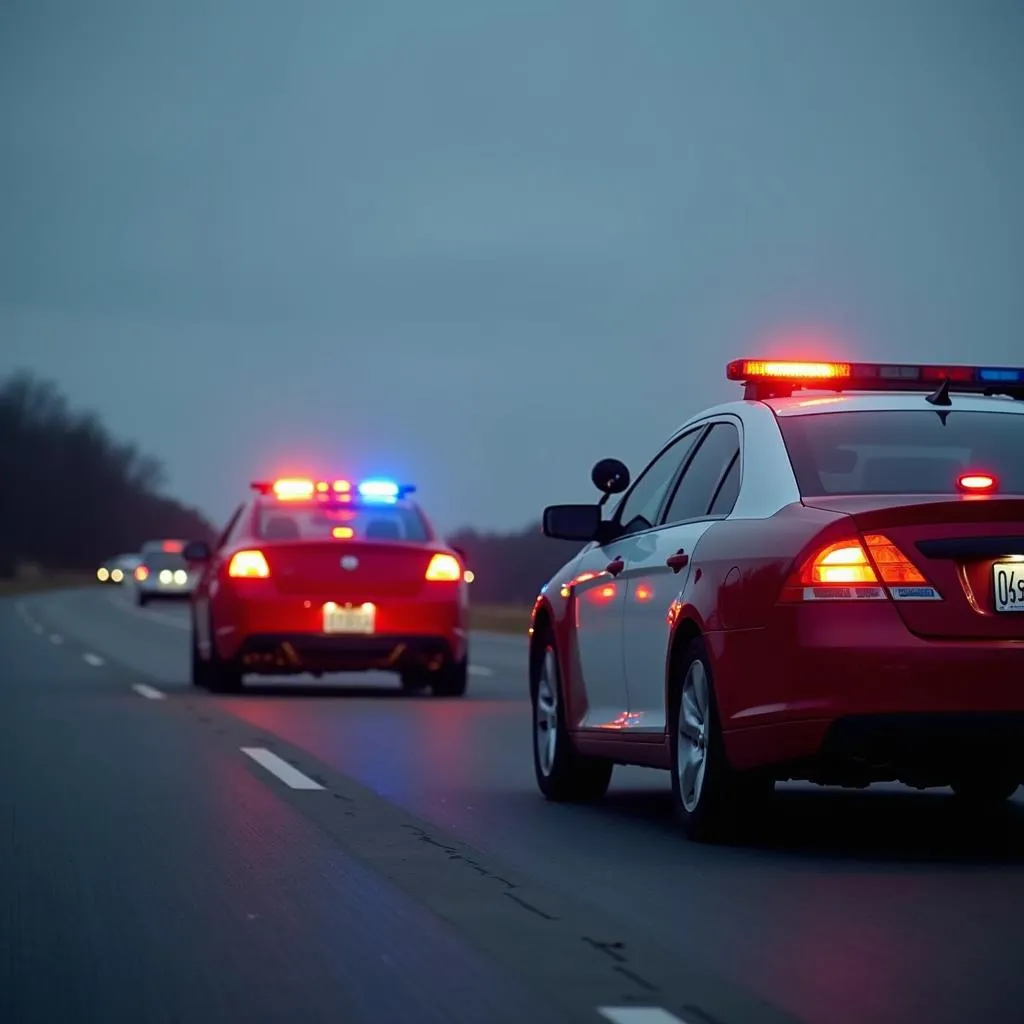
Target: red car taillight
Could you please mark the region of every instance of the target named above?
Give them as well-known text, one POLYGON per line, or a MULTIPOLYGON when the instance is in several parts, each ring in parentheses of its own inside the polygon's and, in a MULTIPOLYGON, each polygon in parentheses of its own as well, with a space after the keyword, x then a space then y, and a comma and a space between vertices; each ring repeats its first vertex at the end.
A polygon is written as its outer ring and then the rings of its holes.
POLYGON ((258 550, 242 550, 234 554, 228 566, 228 576, 235 578, 269 578, 270 574, 269 566, 262 552, 258 550))
POLYGON ((452 582, 462 580, 463 571, 458 559, 449 554, 437 553, 432 557, 425 574, 425 579, 429 581, 445 581, 452 582))
POLYGON ((136 581, 143 582, 149 577, 149 569, 144 565, 138 565, 134 571, 134 577, 136 581))
POLYGON ((789 577, 780 599, 787 602, 822 600, 886 600, 890 595, 890 587, 930 587, 928 580, 903 551, 884 534, 873 533, 864 536, 863 541, 852 538, 824 545, 813 554, 789 577))

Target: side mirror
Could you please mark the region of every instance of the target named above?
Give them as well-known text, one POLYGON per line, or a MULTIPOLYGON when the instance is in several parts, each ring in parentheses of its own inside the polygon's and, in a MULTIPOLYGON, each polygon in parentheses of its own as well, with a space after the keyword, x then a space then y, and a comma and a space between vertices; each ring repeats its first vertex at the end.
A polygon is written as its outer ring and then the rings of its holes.
POLYGON ((589 541, 597 539, 601 527, 602 519, 601 509, 598 505, 569 504, 548 506, 544 509, 542 524, 543 533, 550 538, 574 541, 589 541))
POLYGON ((210 546, 204 541, 191 541, 185 545, 182 551, 182 555, 185 561, 192 563, 202 563, 210 560, 212 554, 210 546))
POLYGON ((630 474, 626 465, 619 460, 612 458, 606 458, 597 462, 592 469, 591 478, 596 488, 607 496, 622 493, 630 486, 630 474))

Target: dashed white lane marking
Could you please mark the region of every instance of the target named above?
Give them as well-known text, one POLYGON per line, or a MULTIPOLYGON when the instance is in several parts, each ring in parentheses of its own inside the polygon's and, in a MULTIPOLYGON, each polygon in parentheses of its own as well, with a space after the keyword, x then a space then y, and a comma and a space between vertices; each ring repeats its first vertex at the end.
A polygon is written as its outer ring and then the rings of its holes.
POLYGON ((84 661, 94 667, 101 667, 104 663, 104 659, 93 653, 88 652, 82 655, 84 661))
POLYGON ((606 1007, 598 1009, 598 1013, 614 1024, 688 1024, 680 1018, 659 1007, 606 1007))
POLYGON ((241 751, 252 759, 291 788, 299 790, 321 790, 325 788, 299 771, 272 752, 265 748, 255 747, 242 747, 241 751))
POLYGON ((134 684, 132 688, 136 693, 145 698, 155 700, 164 700, 166 695, 161 691, 146 684, 134 684))
POLYGON ((63 637, 57 634, 51 634, 49 638, 51 643, 59 645, 63 643, 63 637))
POLYGON ((470 675, 485 677, 494 676, 494 671, 486 666, 469 665, 468 671, 470 675))

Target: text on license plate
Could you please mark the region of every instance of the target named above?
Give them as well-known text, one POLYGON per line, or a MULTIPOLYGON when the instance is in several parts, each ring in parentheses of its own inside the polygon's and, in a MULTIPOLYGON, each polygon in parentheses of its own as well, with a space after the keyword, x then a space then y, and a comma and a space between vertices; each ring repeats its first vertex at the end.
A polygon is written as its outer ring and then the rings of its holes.
POLYGON ((323 607, 323 632, 330 634, 373 634, 375 627, 376 606, 370 603, 359 605, 338 605, 329 601, 323 607))
POLYGON ((993 570, 994 607, 997 612, 1024 612, 1024 561, 1006 561, 994 563, 993 570))

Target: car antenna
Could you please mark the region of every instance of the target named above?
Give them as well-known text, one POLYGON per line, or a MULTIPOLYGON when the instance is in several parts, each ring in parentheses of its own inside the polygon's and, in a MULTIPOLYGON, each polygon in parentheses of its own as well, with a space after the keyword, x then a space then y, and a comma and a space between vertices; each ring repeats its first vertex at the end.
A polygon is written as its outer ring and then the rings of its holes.
POLYGON ((931 404, 937 406, 951 406, 952 402, 950 396, 950 380, 948 377, 943 379, 938 388, 932 393, 927 396, 925 400, 931 404))

